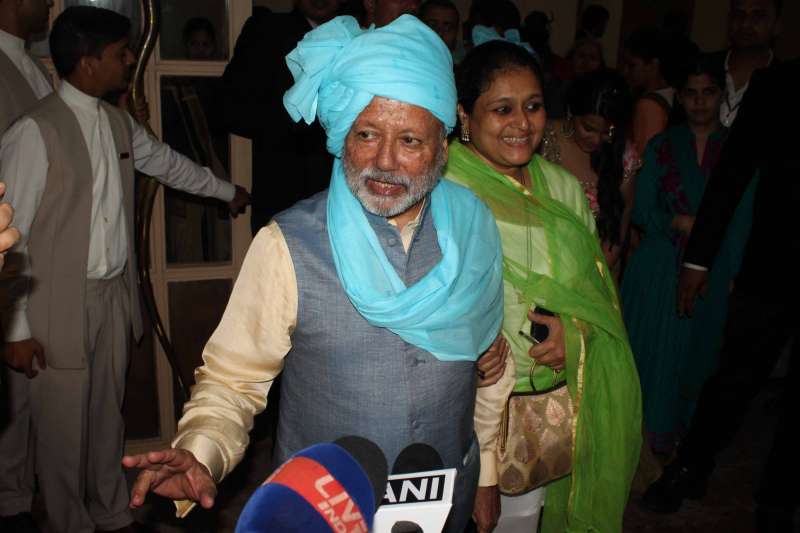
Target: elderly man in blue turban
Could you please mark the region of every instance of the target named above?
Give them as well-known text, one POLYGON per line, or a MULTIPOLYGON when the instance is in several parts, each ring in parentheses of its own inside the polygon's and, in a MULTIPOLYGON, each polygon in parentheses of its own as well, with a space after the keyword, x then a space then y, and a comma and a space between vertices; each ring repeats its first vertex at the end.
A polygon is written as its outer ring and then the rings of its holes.
POLYGON ((265 409, 268 388, 279 373, 283 373, 276 452, 276 465, 307 446, 354 434, 376 442, 391 465, 406 446, 422 441, 438 451, 446 468, 457 468, 456 499, 447 530, 461 532, 471 512, 479 467, 479 453, 473 429, 477 358, 483 352, 503 353, 496 339, 502 318, 502 257, 495 223, 488 209, 470 191, 440 178, 447 156, 446 136, 455 124, 456 98, 450 53, 436 34, 413 16, 404 15, 384 28, 362 30, 352 17, 339 17, 307 34, 286 59, 297 83, 285 94, 284 105, 294 120, 319 120, 328 134, 327 147, 335 157, 329 189, 282 212, 254 238, 220 324, 205 348, 191 400, 187 403, 171 450, 124 458, 125 466, 143 468, 132 491, 132 506, 141 505, 147 491, 212 506, 217 483, 242 459, 255 414, 265 409))

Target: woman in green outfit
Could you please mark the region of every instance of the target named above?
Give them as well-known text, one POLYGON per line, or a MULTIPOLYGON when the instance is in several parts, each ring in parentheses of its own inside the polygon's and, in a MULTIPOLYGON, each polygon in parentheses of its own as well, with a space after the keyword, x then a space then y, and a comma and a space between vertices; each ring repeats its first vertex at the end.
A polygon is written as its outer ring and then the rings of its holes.
POLYGON ((645 432, 651 448, 657 453, 669 456, 688 422, 701 387, 714 368, 721 341, 731 283, 738 270, 751 222, 754 181, 738 207, 720 252, 712 269, 707 293, 696 305, 693 316, 681 319, 677 314, 676 285, 684 248, 691 233, 695 214, 702 198, 707 180, 716 162, 726 134, 719 121, 719 110, 724 86, 724 72, 715 69, 714 64, 701 56, 695 61, 691 72, 679 88, 678 101, 685 111, 686 123, 669 128, 650 142, 645 153, 643 166, 639 174, 632 221, 643 230, 644 236, 628 266, 623 280, 622 293, 624 314, 642 383, 645 432))
POLYGON ((575 435, 572 451, 572 474, 548 484, 542 530, 548 533, 581 532, 615 533, 621 531, 622 516, 641 443, 639 383, 620 312, 614 282, 603 257, 593 218, 579 182, 565 170, 535 154, 542 137, 545 120, 540 69, 531 55, 518 45, 495 40, 471 49, 457 71, 461 141, 451 142, 446 177, 468 187, 489 205, 497 220, 503 246, 505 306, 502 332, 514 355, 499 383, 479 390, 474 421, 479 434, 494 436, 481 442, 482 475, 474 515, 479 531, 491 531, 500 516, 497 532, 534 531, 541 502, 541 490, 503 500, 501 512, 494 461, 502 412, 511 391, 532 391, 529 371, 534 360, 539 364, 533 380, 539 388, 545 388, 554 380, 566 380, 573 406, 575 435), (517 332, 530 330, 531 320, 549 327, 549 336, 535 347, 517 332), (536 307, 549 309, 555 318, 534 313, 536 307))

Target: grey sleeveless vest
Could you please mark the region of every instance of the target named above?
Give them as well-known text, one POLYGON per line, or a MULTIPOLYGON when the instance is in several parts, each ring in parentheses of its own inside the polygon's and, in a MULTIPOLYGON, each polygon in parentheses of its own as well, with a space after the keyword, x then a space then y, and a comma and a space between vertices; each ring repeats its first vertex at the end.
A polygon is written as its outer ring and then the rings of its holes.
MULTIPOLYGON (((46 349, 48 366, 60 369, 85 368, 85 307, 84 303, 87 263, 89 250, 93 179, 89 152, 76 117, 56 92, 40 101, 28 115, 39 127, 47 152, 49 165, 46 186, 29 235, 29 256, 33 285, 30 293, 27 313, 33 335, 46 349)), ((110 124, 120 167, 128 246, 128 263, 124 277, 128 289, 134 338, 140 338, 142 330, 136 274, 136 260, 133 236, 134 176, 132 137, 128 120, 123 112, 103 102, 110 124)))
MULTIPOLYGON (((429 353, 407 343, 389 330, 372 326, 356 311, 340 284, 332 256, 326 225, 327 190, 299 203, 275 217, 283 233, 294 265, 298 288, 298 324, 292 335, 292 348, 286 357, 282 377, 276 464, 284 461, 293 453, 313 444, 332 441, 341 436, 356 435, 370 439, 381 447, 391 468, 400 451, 412 443, 426 443, 438 451, 446 467, 460 469, 455 491, 462 507, 471 505, 477 480, 479 462, 478 449, 473 437, 473 417, 476 381, 475 364, 468 362, 441 362, 429 353)), ((430 210, 425 209, 421 224, 406 255, 398 231, 383 218, 366 214, 392 266, 408 286, 419 280, 442 258, 430 210)), ((464 523, 451 512, 451 522, 464 523)))
MULTIPOLYGON (((36 104, 38 99, 30 85, 23 75, 5 53, 0 50, 0 136, 4 133, 13 122, 36 104)), ((49 76, 36 58, 32 58, 35 65, 43 71, 49 81, 49 76)))

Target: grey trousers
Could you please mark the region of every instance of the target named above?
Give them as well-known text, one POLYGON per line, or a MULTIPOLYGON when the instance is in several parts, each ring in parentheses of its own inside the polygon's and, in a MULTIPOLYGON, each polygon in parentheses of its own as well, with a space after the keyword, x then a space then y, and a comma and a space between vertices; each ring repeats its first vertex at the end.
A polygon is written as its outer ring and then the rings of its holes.
POLYGON ((127 486, 121 464, 124 441, 124 423, 121 412, 127 371, 130 328, 130 308, 127 289, 121 276, 110 280, 87 280, 85 350, 87 365, 81 369, 59 369, 47 367, 29 382, 29 416, 32 423, 35 469, 47 515, 47 530, 60 533, 92 533, 97 529, 117 529, 132 523, 127 486))
POLYGON ((33 444, 30 411, 30 381, 23 373, 14 371, 3 365, 0 369, 0 379, 2 380, 0 404, 4 409, 2 426, 0 426, 0 517, 31 511, 34 484, 33 459, 33 444))

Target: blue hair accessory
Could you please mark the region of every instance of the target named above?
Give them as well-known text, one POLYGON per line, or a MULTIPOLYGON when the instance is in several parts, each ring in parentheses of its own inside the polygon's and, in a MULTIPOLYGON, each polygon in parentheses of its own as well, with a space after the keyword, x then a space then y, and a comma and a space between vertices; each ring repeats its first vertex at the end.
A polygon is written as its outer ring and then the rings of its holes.
POLYGON ((522 41, 520 32, 516 29, 507 29, 502 36, 494 28, 478 24, 473 27, 472 34, 472 42, 476 47, 487 42, 498 40, 508 42, 514 44, 523 48, 539 60, 538 54, 534 50, 527 42, 522 41))

